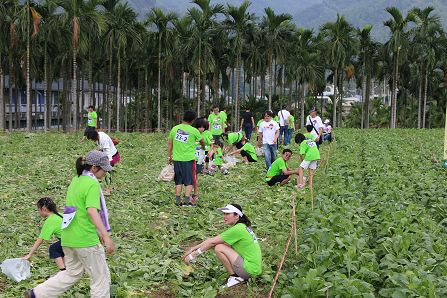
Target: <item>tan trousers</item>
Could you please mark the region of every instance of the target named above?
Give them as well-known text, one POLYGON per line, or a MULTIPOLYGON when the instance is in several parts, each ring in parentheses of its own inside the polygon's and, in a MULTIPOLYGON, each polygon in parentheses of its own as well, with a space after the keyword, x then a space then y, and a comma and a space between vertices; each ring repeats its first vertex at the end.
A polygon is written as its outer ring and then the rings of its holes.
POLYGON ((43 283, 39 285, 33 290, 36 298, 47 298, 58 297, 67 290, 81 278, 86 271, 90 278, 90 287, 91 297, 98 298, 106 298, 110 297, 110 284, 111 282, 109 269, 106 262, 105 253, 104 249, 102 245, 96 245, 98 246, 83 248, 75 248, 63 247, 65 257, 64 259, 66 267, 66 271, 61 271, 43 283))

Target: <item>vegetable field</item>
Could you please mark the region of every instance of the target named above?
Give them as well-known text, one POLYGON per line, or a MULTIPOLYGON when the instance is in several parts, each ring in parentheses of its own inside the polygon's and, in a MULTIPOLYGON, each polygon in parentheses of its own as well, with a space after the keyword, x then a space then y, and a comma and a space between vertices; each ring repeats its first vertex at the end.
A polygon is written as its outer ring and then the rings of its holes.
MULTIPOLYGON (((200 176, 200 208, 175 207, 174 202, 173 184, 155 181, 166 159, 166 136, 161 134, 115 134, 122 142, 117 146, 123 159, 113 175, 114 193, 108 200, 112 231, 117 251, 107 258, 112 275, 112 297, 267 297, 290 232, 292 213, 291 203, 292 195, 297 195, 298 254, 296 256, 293 241, 274 293, 276 297, 447 297, 447 171, 440 166, 443 132, 439 130, 337 130, 337 144, 322 146, 322 160, 314 181, 314 210, 310 208, 308 189, 297 194, 295 184, 270 188, 265 185, 263 160, 257 164, 238 164, 228 175, 200 176), (263 252, 263 274, 249 283, 228 291, 220 288, 228 276, 212 252, 204 254, 189 268, 180 261, 185 249, 198 241, 221 232, 224 228, 222 216, 214 210, 230 202, 239 203, 252 221, 263 252)), ((41 196, 51 196, 62 209, 67 187, 74 173, 75 158, 95 148, 92 142, 80 143, 81 134, 0 134, 0 260, 24 256, 36 238, 42 221, 34 204, 41 196)), ((47 255, 48 245, 44 245, 33 258, 31 279, 17 284, 0 275, 0 297, 16 297, 56 273, 57 268, 47 255)), ((86 275, 64 297, 85 297, 88 292, 88 279, 86 275)), ((298 167, 298 146, 293 145, 292 167, 298 167)))

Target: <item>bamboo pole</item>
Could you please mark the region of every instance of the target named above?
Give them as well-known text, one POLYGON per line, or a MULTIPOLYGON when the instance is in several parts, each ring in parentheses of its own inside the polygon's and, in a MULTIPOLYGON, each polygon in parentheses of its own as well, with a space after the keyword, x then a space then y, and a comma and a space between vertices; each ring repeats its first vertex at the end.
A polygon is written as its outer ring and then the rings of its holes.
MULTIPOLYGON (((295 254, 298 255, 298 248, 297 237, 296 220, 296 215, 295 200, 295 196, 292 196, 292 204, 293 210, 292 219, 292 223, 294 231, 295 245, 295 254)), ((297 202, 299 202, 298 199, 297 197, 297 202)))

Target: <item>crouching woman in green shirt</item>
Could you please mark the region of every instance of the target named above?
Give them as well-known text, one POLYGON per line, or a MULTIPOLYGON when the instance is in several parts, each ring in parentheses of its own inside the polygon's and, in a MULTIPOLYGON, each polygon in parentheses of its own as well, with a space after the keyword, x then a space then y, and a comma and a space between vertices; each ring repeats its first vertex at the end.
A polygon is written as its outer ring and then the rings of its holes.
POLYGON ((232 227, 215 237, 209 238, 188 250, 182 258, 188 263, 199 255, 209 249, 214 248, 215 254, 222 263, 230 275, 227 281, 226 287, 231 287, 247 281, 251 277, 260 275, 262 271, 262 261, 261 250, 256 236, 250 227, 251 223, 247 216, 243 213, 240 205, 236 204, 230 204, 217 210, 224 213, 224 223, 232 227))
POLYGON ((108 232, 108 220, 104 219, 106 209, 101 192, 100 184, 98 180, 104 178, 106 173, 112 170, 107 154, 99 151, 92 151, 85 158, 79 157, 76 163, 77 175, 73 178, 68 188, 62 223, 61 242, 65 256, 66 270, 60 272, 32 290, 25 293, 25 297, 58 297, 78 281, 86 272, 90 278, 90 296, 100 298, 110 297, 110 272, 106 261, 105 250, 101 243, 106 247, 107 253, 112 253, 114 249, 114 244, 108 232))

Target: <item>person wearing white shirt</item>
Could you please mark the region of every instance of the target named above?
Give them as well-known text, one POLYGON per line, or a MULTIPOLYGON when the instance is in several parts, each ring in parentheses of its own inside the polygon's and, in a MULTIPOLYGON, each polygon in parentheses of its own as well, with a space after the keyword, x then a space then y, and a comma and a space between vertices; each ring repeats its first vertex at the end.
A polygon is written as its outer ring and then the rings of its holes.
POLYGON ((321 119, 317 114, 317 110, 314 106, 309 112, 310 115, 306 117, 306 125, 312 125, 313 127, 312 131, 311 132, 315 137, 315 143, 317 143, 318 147, 322 143, 323 127, 323 123, 321 119))
MULTIPOLYGON (((93 131, 88 131, 86 137, 90 140, 95 141, 98 146, 98 150, 103 152, 107 154, 110 164, 113 168, 120 160, 120 155, 114 144, 113 140, 107 134, 103 132, 93 131)), ((112 180, 111 175, 107 175, 105 179, 107 186, 103 191, 104 195, 110 195, 112 190, 112 184, 111 186, 112 180)))
POLYGON ((285 107, 281 107, 283 108, 278 112, 279 124, 280 128, 279 135, 279 144, 283 139, 283 144, 286 145, 288 145, 288 126, 289 122, 290 112, 285 109, 285 107))
POLYGON ((330 125, 330 121, 331 120, 327 119, 324 121, 323 130, 323 141, 328 141, 329 143, 332 142, 332 126, 330 125))
POLYGON ((259 126, 258 135, 259 135, 258 140, 258 148, 262 143, 265 157, 266 168, 267 172, 272 163, 276 160, 277 150, 277 144, 279 133, 280 128, 277 122, 272 119, 274 113, 268 110, 264 115, 264 119, 259 126))

